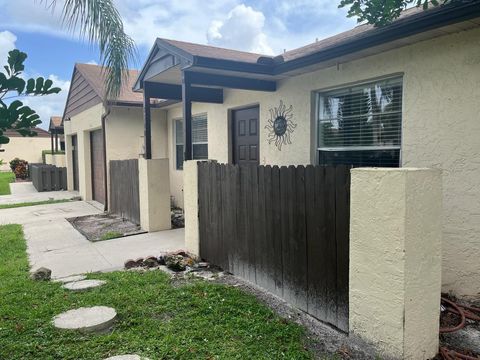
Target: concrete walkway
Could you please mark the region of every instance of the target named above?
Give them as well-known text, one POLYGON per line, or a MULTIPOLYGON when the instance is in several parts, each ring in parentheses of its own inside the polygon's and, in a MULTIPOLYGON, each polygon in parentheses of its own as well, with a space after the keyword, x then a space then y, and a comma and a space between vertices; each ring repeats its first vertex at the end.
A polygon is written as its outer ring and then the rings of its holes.
POLYGON ((52 277, 63 277, 83 273, 101 271, 110 271, 122 269, 125 260, 153 255, 158 256, 160 253, 184 248, 184 233, 183 229, 143 234, 93 243, 85 239, 78 231, 74 229, 66 219, 72 217, 101 213, 94 203, 80 201, 74 202, 24 207, 9 209, 0 209, 0 225, 12 223, 23 225, 28 248, 28 254, 32 270, 43 266, 52 270, 52 277))
POLYGON ((78 192, 70 191, 37 192, 31 182, 22 182, 18 183, 11 183, 10 185, 11 195, 4 195, 0 196, 0 205, 7 204, 11 204, 27 202, 35 202, 40 201, 55 200, 70 199, 74 197, 78 196, 78 192))

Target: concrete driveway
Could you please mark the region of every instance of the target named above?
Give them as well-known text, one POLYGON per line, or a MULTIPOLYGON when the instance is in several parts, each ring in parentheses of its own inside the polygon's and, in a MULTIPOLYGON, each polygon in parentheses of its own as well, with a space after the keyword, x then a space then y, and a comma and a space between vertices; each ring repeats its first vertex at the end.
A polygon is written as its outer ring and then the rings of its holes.
POLYGON ((69 223, 66 218, 100 213, 97 203, 93 203, 82 201, 64 203, 32 206, 0 210, 0 225, 9 224, 19 224, 23 225, 31 268, 34 270, 43 266, 52 270, 52 277, 63 277, 77 274, 100 271, 110 271, 122 269, 125 260, 154 255, 158 256, 160 253, 184 248, 184 231, 181 229, 150 233, 93 243, 87 240, 76 230, 69 223))

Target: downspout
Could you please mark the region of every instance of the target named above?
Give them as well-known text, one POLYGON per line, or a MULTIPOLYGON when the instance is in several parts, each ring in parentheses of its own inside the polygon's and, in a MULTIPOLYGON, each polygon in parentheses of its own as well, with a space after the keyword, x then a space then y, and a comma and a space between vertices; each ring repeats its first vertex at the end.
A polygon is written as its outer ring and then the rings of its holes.
POLYGON ((108 202, 109 198, 108 193, 107 167, 107 160, 106 139, 106 120, 109 115, 111 111, 110 105, 106 105, 106 110, 104 114, 102 114, 101 118, 101 122, 103 141, 103 157, 104 165, 103 163, 104 177, 105 201, 104 207, 104 211, 108 211, 108 202))

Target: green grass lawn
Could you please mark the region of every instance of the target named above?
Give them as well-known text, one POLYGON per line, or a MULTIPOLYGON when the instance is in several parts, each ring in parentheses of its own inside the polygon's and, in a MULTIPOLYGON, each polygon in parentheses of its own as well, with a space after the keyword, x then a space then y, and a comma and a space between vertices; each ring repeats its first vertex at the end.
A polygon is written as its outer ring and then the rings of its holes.
POLYGON ((59 200, 48 200, 32 202, 27 202, 11 204, 2 204, 0 205, 0 209, 5 209, 22 207, 29 206, 41 205, 54 204, 68 202, 69 202, 73 200, 65 199, 61 199, 59 200))
POLYGON ((11 172, 0 172, 0 195, 8 195, 10 194, 10 190, 9 183, 13 182, 15 179, 15 175, 11 172))
POLYGON ((26 247, 21 226, 15 225, 0 226, 0 359, 10 360, 19 359, 51 359, 100 360, 110 356, 129 353, 135 353, 153 359, 310 359, 313 355, 305 349, 305 334, 301 327, 280 318, 252 296, 232 287, 199 281, 180 286, 173 284, 168 276, 160 271, 134 272, 119 272, 104 274, 96 274, 89 277, 109 281, 104 287, 81 293, 73 293, 61 288, 60 284, 48 282, 36 282, 29 280, 26 247), (114 307, 118 313, 118 320, 111 333, 100 335, 83 335, 73 332, 56 330, 51 324, 52 317, 62 312, 79 307, 101 305, 114 307))

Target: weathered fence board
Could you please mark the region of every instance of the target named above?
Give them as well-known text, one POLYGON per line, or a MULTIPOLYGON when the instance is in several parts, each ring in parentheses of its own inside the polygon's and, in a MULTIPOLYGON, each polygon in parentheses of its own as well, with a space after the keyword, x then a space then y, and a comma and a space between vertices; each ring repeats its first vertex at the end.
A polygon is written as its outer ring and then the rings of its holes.
POLYGON ((67 172, 65 167, 57 167, 53 165, 41 164, 30 164, 29 167, 30 176, 32 181, 33 186, 40 192, 49 191, 54 191, 67 190, 67 172))
POLYGON ((237 166, 207 162, 199 164, 198 172, 199 194, 200 256, 236 275, 256 284, 283 298, 290 303, 318 318, 348 332, 349 197, 350 179, 350 169, 346 167, 318 167, 237 166))
POLYGON ((110 187, 110 212, 117 214, 135 223, 140 224, 139 184, 138 163, 138 159, 132 159, 130 160, 111 160, 109 163, 110 187))

